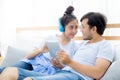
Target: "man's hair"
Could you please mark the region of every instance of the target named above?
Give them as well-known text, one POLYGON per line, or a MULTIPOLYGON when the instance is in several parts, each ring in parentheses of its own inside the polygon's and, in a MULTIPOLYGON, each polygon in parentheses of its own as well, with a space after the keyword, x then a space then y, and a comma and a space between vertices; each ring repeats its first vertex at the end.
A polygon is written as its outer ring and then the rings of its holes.
POLYGON ((88 22, 87 23, 90 27, 91 28, 95 26, 96 26, 97 30, 97 32, 100 36, 101 35, 103 34, 106 27, 107 20, 106 16, 103 15, 103 14, 96 12, 90 12, 86 14, 80 19, 80 21, 81 23, 83 19, 88 19, 88 22))

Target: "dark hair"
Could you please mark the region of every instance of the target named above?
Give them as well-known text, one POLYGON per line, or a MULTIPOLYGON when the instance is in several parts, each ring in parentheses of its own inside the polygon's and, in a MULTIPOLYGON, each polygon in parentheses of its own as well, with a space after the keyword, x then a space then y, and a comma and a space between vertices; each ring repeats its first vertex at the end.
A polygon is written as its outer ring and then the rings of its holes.
POLYGON ((94 27, 95 25, 97 29, 97 33, 101 35, 103 34, 106 27, 107 19, 103 14, 96 12, 90 12, 86 14, 81 18, 80 22, 82 22, 83 19, 87 18, 88 20, 87 24, 91 27, 90 28, 94 27))
POLYGON ((64 15, 60 18, 60 22, 64 29, 65 29, 65 27, 68 23, 74 19, 78 20, 77 19, 76 16, 73 14, 74 8, 73 6, 69 6, 64 13, 64 15))

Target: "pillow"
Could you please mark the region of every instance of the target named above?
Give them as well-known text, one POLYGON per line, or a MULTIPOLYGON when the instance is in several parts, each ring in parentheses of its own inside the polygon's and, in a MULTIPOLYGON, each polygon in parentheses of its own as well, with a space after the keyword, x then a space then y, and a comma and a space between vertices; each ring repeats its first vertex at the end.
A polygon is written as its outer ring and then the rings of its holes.
POLYGON ((23 59, 26 54, 27 53, 29 52, 23 51, 21 50, 11 46, 8 46, 7 52, 5 57, 1 65, 1 67, 7 67, 13 65, 19 61, 19 60, 23 59))
POLYGON ((119 45, 115 45, 114 47, 115 53, 115 61, 118 60, 120 60, 120 43, 119 45))
POLYGON ((119 69, 120 65, 120 60, 113 62, 109 68, 108 69, 104 76, 103 76, 101 80, 120 80, 120 67, 119 69))

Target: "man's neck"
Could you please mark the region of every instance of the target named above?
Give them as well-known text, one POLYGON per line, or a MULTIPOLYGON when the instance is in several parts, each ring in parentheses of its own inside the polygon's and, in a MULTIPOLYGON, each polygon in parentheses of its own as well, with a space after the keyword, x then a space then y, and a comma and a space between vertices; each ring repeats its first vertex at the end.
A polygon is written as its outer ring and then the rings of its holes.
POLYGON ((103 40, 104 39, 101 35, 98 35, 94 36, 91 40, 90 39, 88 43, 95 43, 103 40))

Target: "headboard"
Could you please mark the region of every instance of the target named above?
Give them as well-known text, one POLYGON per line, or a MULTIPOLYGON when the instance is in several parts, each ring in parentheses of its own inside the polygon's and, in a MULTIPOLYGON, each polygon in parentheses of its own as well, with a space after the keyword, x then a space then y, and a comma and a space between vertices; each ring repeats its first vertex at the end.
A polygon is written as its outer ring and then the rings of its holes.
MULTIPOLYGON (((118 24, 107 24, 107 27, 105 33, 106 31, 106 34, 102 36, 107 40, 120 40, 120 34, 115 33, 114 35, 110 35, 115 32, 120 32, 120 23, 118 24), (118 30, 116 30, 113 29, 117 29, 118 30), (113 31, 111 30, 115 30, 114 31, 113 31), (108 30, 108 34, 107 32, 108 30), (110 31, 111 31, 111 32, 110 33, 110 31)), ((41 31, 39 32, 43 31, 57 31, 58 29, 58 27, 56 26, 48 26, 50 27, 44 26, 39 26, 41 27, 37 26, 39 27, 17 27, 16 29, 16 33, 26 32, 33 31, 41 31)), ((82 40, 82 37, 79 35, 78 35, 73 39, 78 40, 82 40)), ((46 32, 44 33, 47 34, 46 32)))

